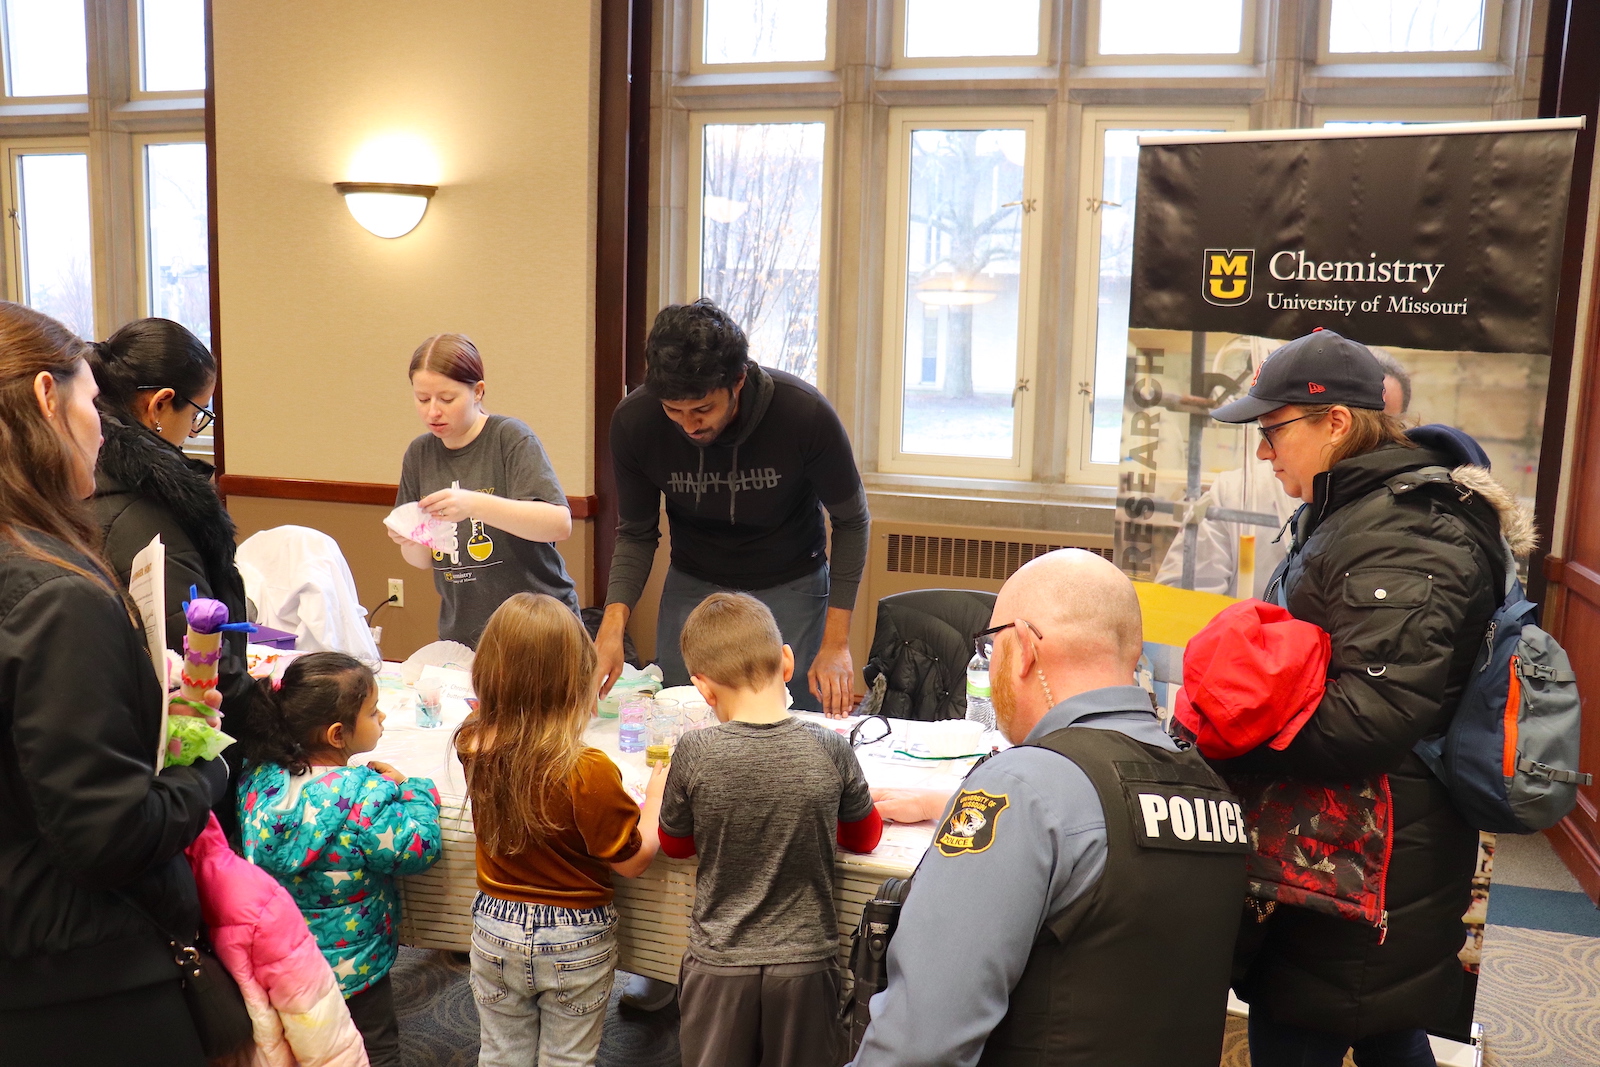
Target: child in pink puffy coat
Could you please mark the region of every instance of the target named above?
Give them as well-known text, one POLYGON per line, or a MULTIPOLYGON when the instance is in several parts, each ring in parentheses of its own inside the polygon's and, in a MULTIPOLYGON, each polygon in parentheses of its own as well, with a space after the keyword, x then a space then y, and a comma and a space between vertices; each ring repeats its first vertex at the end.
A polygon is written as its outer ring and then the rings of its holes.
POLYGON ((246 1061, 253 1067, 366 1067, 368 1061, 362 1038, 352 1021, 334 975, 294 901, 271 875, 232 852, 214 814, 204 832, 185 850, 199 891, 203 917, 218 958, 238 983, 253 1023, 255 1047, 246 1061))

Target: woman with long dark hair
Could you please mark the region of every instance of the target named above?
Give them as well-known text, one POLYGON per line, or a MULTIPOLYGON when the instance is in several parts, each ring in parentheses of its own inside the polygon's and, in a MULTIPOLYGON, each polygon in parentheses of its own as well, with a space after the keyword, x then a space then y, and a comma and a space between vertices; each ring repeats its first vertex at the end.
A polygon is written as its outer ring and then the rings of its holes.
POLYGON ((226 771, 220 760, 155 770, 164 698, 140 629, 99 550, 100 532, 84 501, 93 494, 101 433, 86 345, 53 319, 20 305, 0 302, 0 727, 6 734, 0 749, 0 1047, 8 1063, 200 1064, 204 1061, 168 939, 193 937, 200 923, 197 890, 182 851, 204 829, 211 804, 222 795, 226 771))

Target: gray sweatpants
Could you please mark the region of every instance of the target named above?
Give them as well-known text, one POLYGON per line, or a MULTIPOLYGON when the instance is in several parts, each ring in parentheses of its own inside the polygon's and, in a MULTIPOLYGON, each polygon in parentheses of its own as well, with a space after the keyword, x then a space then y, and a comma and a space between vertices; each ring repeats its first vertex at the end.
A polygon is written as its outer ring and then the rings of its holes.
POLYGON ((836 960, 761 966, 723 966, 707 964, 685 953, 680 969, 679 999, 680 1011, 679 1042, 683 1067, 840 1067, 848 1057, 846 1038, 839 1010, 841 981, 836 960))
MULTIPOLYGON (((790 646, 795 660, 795 672, 788 687, 796 710, 822 711, 820 701, 810 692, 807 675, 820 646, 825 625, 830 586, 829 569, 825 565, 812 574, 774 587, 748 592, 771 610, 784 642, 790 646)), ((656 660, 662 668, 666 686, 688 685, 689 678, 683 663, 680 642, 682 627, 689 614, 707 597, 725 588, 690 576, 675 568, 668 568, 658 608, 656 636, 656 660)))

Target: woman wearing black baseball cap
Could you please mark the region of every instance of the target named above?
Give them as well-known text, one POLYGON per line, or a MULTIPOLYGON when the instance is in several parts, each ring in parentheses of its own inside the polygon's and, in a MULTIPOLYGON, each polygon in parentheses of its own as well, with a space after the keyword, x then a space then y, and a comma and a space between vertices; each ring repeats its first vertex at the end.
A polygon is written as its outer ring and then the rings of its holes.
POLYGON ((1505 537, 1519 555, 1532 549, 1532 525, 1512 496, 1447 433, 1408 432, 1384 410, 1383 369, 1366 347, 1323 329, 1281 346, 1264 361, 1247 395, 1212 412, 1220 422, 1259 424, 1258 458, 1268 462, 1287 493, 1306 502, 1290 522, 1292 546, 1267 589, 1267 597, 1331 634, 1333 653, 1326 693, 1313 716, 1284 751, 1262 748, 1219 766, 1225 775, 1258 775, 1311 785, 1359 782, 1392 799, 1387 877, 1371 875, 1387 923, 1372 926, 1302 907, 1253 903, 1241 927, 1234 988, 1251 1005, 1250 1044, 1254 1067, 1338 1065, 1352 1045, 1363 1067, 1434 1065, 1425 1030, 1448 1025, 1460 1000, 1463 926, 1476 859, 1478 833, 1461 819, 1442 785, 1410 750, 1420 740, 1441 734, 1450 722, 1481 639, 1505 588, 1505 537), (1427 467, 1451 471, 1441 482, 1402 477, 1427 467))

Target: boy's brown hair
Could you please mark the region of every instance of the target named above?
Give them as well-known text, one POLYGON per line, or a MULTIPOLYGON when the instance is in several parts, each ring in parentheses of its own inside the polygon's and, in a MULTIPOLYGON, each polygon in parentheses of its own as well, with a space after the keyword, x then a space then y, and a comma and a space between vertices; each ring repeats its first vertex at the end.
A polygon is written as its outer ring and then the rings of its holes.
POLYGON ((782 638, 771 611, 758 599, 743 593, 718 592, 705 599, 689 616, 681 630, 681 647, 684 663, 691 676, 699 675, 721 685, 754 691, 764 689, 783 673, 782 638))

